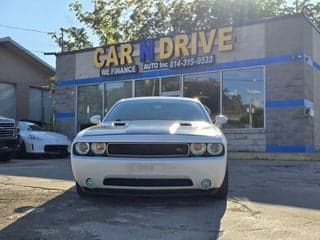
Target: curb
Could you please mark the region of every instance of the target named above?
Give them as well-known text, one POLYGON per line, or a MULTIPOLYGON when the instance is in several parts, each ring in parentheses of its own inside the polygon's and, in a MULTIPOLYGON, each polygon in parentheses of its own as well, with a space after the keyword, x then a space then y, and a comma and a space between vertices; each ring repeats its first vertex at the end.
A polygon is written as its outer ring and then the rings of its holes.
POLYGON ((228 159, 233 160, 279 160, 308 161, 320 161, 320 153, 271 153, 251 152, 228 152, 228 159))

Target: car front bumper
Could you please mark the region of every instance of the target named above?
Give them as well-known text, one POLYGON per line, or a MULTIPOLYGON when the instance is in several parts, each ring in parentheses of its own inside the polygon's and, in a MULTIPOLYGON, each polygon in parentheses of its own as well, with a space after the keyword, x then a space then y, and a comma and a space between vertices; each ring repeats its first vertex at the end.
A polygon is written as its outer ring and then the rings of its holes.
POLYGON ((201 182, 205 179, 209 179, 212 184, 207 190, 217 189, 221 186, 225 176, 227 163, 227 156, 211 157, 195 157, 165 158, 138 158, 106 157, 92 157, 71 155, 71 161, 72 169, 75 180, 81 188, 87 188, 92 190, 96 189, 144 190, 199 190, 203 189, 201 182), (103 181, 107 178, 134 179, 180 179, 190 179, 193 185, 187 186, 122 186, 105 185, 103 181), (88 186, 87 181, 89 178, 93 179, 94 185, 88 186))
POLYGON ((38 141, 40 142, 33 141, 35 142, 29 141, 25 141, 26 152, 30 153, 49 154, 65 154, 70 152, 70 143, 68 142, 43 142, 38 141))
POLYGON ((17 137, 10 139, 0 139, 0 154, 13 154, 19 151, 19 150, 21 146, 21 141, 20 136, 17 136, 17 137))

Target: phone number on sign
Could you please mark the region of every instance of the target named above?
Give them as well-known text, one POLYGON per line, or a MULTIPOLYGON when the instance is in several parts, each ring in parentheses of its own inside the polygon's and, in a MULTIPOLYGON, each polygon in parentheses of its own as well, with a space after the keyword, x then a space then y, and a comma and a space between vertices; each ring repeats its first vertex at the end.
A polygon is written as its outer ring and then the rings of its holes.
POLYGON ((207 55, 205 56, 200 56, 183 58, 175 59, 170 60, 169 64, 169 68, 189 67, 190 67, 202 65, 213 64, 215 63, 215 56, 213 55, 207 55))

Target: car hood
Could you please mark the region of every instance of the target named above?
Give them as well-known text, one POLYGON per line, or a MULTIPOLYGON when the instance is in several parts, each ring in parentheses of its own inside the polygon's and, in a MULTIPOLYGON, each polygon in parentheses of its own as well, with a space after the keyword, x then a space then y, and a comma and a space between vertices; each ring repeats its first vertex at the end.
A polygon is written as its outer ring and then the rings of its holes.
POLYGON ((1 115, 0 116, 0 122, 13 122, 14 124, 15 120, 11 118, 7 118, 1 115))
POLYGON ((78 137, 85 136, 117 135, 124 134, 130 135, 133 134, 157 134, 180 135, 192 135, 215 136, 219 136, 223 135, 219 128, 211 124, 206 122, 184 121, 130 121, 126 122, 117 122, 103 123, 86 129, 82 131, 78 134, 78 137))
POLYGON ((43 139, 49 141, 58 141, 60 140, 67 141, 65 140, 70 141, 67 136, 59 133, 46 131, 27 131, 23 130, 19 132, 22 137, 27 137, 28 135, 32 135, 41 139, 43 139))

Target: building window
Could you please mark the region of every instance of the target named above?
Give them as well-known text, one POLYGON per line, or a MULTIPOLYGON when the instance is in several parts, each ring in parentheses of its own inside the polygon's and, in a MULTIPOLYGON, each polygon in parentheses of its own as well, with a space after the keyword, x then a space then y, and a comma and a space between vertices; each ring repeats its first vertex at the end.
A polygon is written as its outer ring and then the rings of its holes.
POLYGON ((184 97, 194 98, 198 99, 211 110, 211 117, 213 118, 220 113, 220 87, 219 72, 214 73, 205 73, 201 74, 189 75, 184 76, 183 88, 184 92, 184 97))
POLYGON ((161 80, 161 95, 166 96, 182 96, 181 91, 181 76, 172 76, 168 77, 162 77, 161 80))
POLYGON ((114 104, 114 103, 123 98, 127 98, 132 96, 132 81, 121 81, 116 82, 111 82, 103 84, 95 85, 91 85, 79 86, 77 90, 77 129, 80 130, 92 125, 90 122, 90 117, 94 115, 100 115, 103 117, 106 113, 114 104))
POLYGON ((159 79, 156 78, 154 79, 136 80, 135 83, 135 97, 150 96, 159 96, 159 79))
POLYGON ((264 128, 264 80, 263 67, 239 70, 225 71, 222 73, 223 85, 223 114, 229 118, 228 123, 224 125, 224 128, 264 128))
POLYGON ((15 118, 16 117, 15 112, 16 108, 15 85, 12 84, 0 83, 0 115, 11 118, 15 118))
POLYGON ((94 115, 103 115, 103 110, 102 112, 103 106, 103 105, 104 84, 101 84, 97 85, 91 85, 79 86, 77 90, 77 129, 80 130, 85 128, 91 125, 90 121, 90 117, 94 115))
POLYGON ((48 90, 45 90, 37 88, 30 87, 29 90, 29 110, 28 119, 33 121, 37 121, 45 123, 49 123, 51 120, 53 112, 52 101, 52 99, 50 95, 48 90))
POLYGON ((104 105, 105 113, 114 105, 114 103, 123 98, 133 97, 132 96, 132 81, 120 81, 118 82, 114 82, 106 83, 105 86, 105 101, 104 105))

